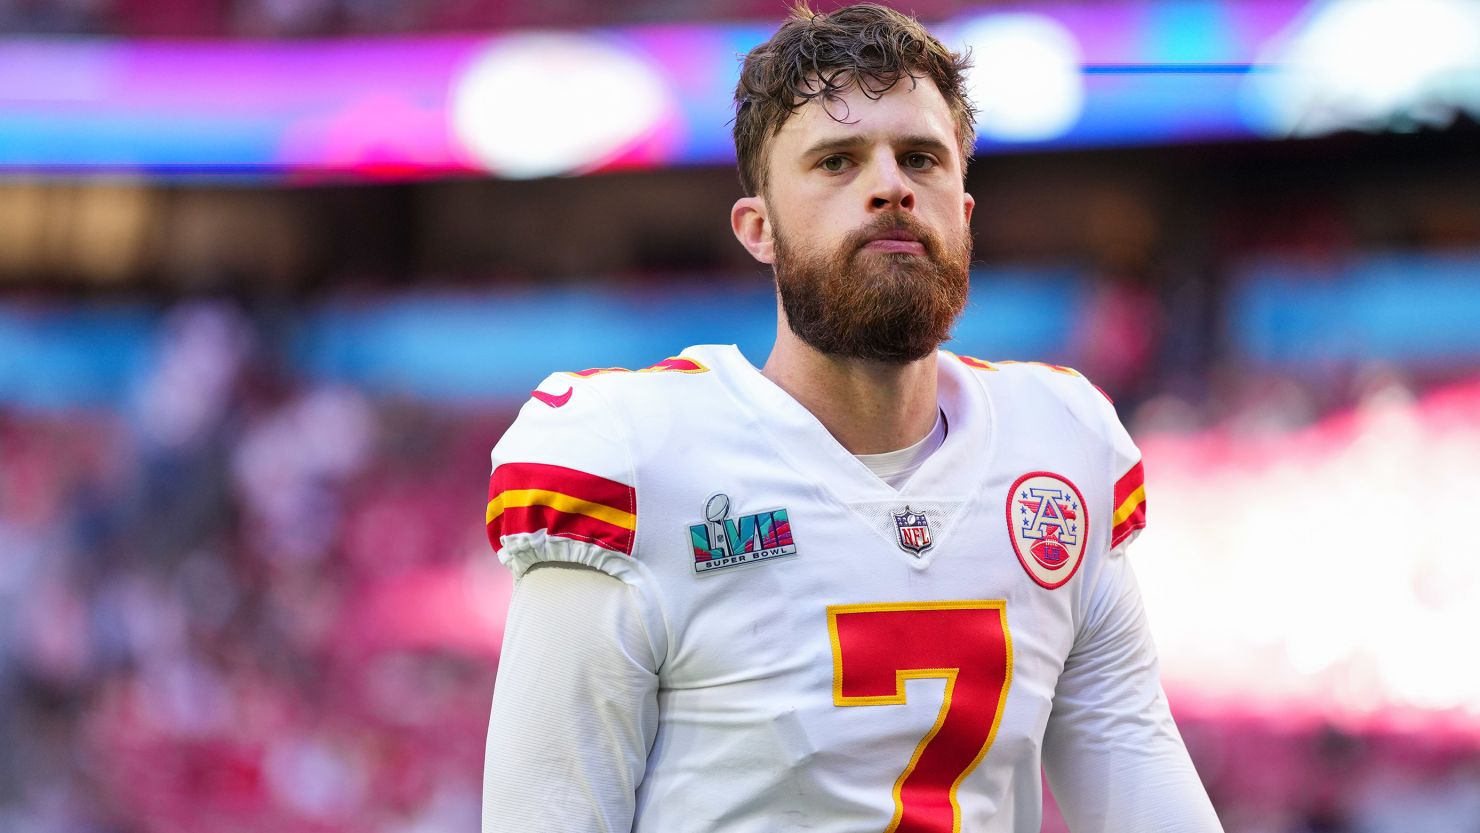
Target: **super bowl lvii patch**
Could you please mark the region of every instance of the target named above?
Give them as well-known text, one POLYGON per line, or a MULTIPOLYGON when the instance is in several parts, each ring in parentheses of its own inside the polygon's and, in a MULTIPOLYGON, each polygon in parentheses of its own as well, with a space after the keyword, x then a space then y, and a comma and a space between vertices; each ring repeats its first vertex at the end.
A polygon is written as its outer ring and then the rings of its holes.
POLYGON ((730 517, 731 506, 729 497, 721 492, 710 497, 705 506, 705 521, 688 526, 696 573, 701 574, 728 567, 754 563, 797 553, 788 513, 784 507, 730 517))

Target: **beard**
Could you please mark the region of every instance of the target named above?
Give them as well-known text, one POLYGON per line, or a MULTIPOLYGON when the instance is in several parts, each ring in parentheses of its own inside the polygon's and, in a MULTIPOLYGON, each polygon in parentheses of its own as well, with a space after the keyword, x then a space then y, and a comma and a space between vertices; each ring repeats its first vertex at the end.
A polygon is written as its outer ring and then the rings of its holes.
POLYGON ((896 212, 882 216, 849 234, 834 251, 814 253, 788 239, 773 215, 776 281, 783 308, 792 332, 811 347, 827 355, 902 365, 925 357, 949 339, 953 325, 964 308, 969 285, 970 239, 964 228, 957 239, 942 241, 911 214, 896 212), (908 230, 924 248, 924 255, 868 250, 864 247, 881 232, 908 230))

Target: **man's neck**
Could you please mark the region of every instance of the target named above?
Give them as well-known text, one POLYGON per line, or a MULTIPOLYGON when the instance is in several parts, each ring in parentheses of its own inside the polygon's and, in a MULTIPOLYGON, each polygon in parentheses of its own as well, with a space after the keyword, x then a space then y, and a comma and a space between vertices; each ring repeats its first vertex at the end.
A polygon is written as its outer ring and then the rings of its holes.
POLYGON ((811 412, 843 447, 853 454, 878 454, 905 448, 925 437, 933 427, 938 414, 936 353, 904 365, 835 357, 819 352, 796 337, 784 321, 780 324, 776 344, 761 372, 811 412))

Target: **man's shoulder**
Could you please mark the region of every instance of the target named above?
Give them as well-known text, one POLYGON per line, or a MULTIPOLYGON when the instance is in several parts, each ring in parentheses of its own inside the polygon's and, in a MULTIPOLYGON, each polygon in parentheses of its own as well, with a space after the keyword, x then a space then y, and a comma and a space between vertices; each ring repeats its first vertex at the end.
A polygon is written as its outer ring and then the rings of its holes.
MULTIPOLYGON (((691 377, 712 374, 712 368, 707 362, 685 355, 675 355, 649 365, 632 368, 620 366, 599 366, 576 370, 561 370, 550 373, 531 392, 531 402, 540 403, 551 409, 564 409, 578 398, 593 399, 608 407, 620 399, 633 396, 648 397, 654 395, 654 387, 666 387, 660 382, 655 386, 652 380, 691 377)), ((545 413, 538 409, 533 409, 536 414, 545 413)))
POLYGON ((551 373, 531 393, 532 400, 559 409, 581 394, 601 402, 608 408, 626 400, 641 403, 664 397, 667 391, 681 396, 685 389, 693 390, 695 380, 715 375, 711 363, 693 356, 679 354, 645 366, 599 366, 575 370, 562 370, 551 373))
POLYGON ((1043 400, 1065 403, 1073 407, 1088 405, 1098 409, 1107 404, 1113 409, 1113 401, 1108 394, 1073 367, 1041 361, 1017 360, 990 360, 942 351, 942 356, 976 371, 973 375, 986 387, 1003 389, 1012 393, 1016 404, 1026 405, 1043 404, 1043 400))
POLYGON ((689 472, 697 444, 695 435, 726 428, 734 412, 712 386, 722 354, 695 350, 638 368, 607 366, 551 373, 533 391, 492 452, 487 522, 490 543, 518 574, 541 560, 575 561, 622 577, 630 571, 637 539, 639 497, 647 507, 664 505, 643 496, 663 492, 689 472))
POLYGON ((630 466, 630 447, 655 420, 674 411, 676 402, 708 400, 698 380, 715 375, 711 363, 700 357, 682 354, 640 367, 603 366, 550 373, 533 390, 495 449, 495 457, 534 458, 547 456, 562 459, 606 461, 607 466, 630 466))
POLYGON ((642 374, 701 374, 711 372, 711 368, 704 362, 696 358, 685 355, 676 355, 644 367, 634 369, 612 366, 591 368, 572 371, 559 371, 551 376, 588 380, 612 378, 623 379, 642 378, 642 374))
POLYGON ((967 367, 984 392, 1000 424, 1031 431, 1036 426, 1064 424, 1056 418, 1065 413, 1072 419, 1071 424, 1098 443, 1106 443, 1117 448, 1125 447, 1127 454, 1131 454, 1130 443, 1111 397, 1082 373, 1069 366, 1040 361, 990 360, 948 354, 950 358, 967 367))

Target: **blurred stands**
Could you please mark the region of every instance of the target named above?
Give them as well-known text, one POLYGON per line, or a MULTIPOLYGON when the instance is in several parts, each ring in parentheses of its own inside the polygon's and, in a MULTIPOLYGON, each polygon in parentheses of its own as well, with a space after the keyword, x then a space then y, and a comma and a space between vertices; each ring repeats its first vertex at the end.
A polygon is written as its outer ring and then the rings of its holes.
POLYGON ((206 303, 176 307, 160 326, 157 359, 124 409, 0 414, 0 609, 4 616, 0 684, 0 828, 8 831, 361 830, 476 830, 484 728, 507 588, 478 523, 488 450, 504 419, 464 419, 283 375, 262 360, 257 333, 231 305, 206 303))
MULTIPOLYGON (((760 363, 774 322, 768 277, 734 244, 724 218, 738 188, 729 168, 697 167, 518 182, 475 179, 368 185, 11 177, 0 191, 0 831, 63 833, 238 831, 436 833, 476 830, 486 715, 509 586, 480 528, 489 449, 545 371, 609 364, 645 365, 696 341, 736 342, 760 363)), ((1038 358, 1075 365, 1110 392, 1147 455, 1151 523, 1135 554, 1183 733, 1231 833, 1473 833, 1480 830, 1480 696, 1471 601, 1480 587, 1471 517, 1480 457, 1480 176, 1472 122, 1441 131, 1328 139, 987 156, 974 163, 976 291, 956 349, 987 358, 1038 358)), ((8 33, 257 38, 666 21, 776 19, 777 3, 379 2, 373 0, 0 0, 0 29, 8 33)), ((913 6, 935 20, 959 11, 942 0, 913 6)))

